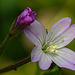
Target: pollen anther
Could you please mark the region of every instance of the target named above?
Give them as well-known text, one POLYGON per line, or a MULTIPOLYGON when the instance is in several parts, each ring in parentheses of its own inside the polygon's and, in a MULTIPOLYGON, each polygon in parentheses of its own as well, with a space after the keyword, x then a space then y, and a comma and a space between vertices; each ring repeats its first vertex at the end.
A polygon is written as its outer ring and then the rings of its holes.
POLYGON ((52 44, 51 46, 47 47, 47 50, 54 53, 58 53, 57 49, 56 51, 57 45, 53 46, 52 44))
POLYGON ((55 50, 55 53, 58 53, 58 50, 55 50))

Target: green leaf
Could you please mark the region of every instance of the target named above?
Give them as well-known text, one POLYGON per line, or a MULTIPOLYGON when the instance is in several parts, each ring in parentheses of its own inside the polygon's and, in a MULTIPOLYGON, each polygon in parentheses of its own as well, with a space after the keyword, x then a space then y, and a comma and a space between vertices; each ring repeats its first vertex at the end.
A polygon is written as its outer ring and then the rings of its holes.
POLYGON ((61 75, 61 68, 60 68, 57 66, 56 66, 51 70, 50 70, 47 72, 42 75, 61 75))

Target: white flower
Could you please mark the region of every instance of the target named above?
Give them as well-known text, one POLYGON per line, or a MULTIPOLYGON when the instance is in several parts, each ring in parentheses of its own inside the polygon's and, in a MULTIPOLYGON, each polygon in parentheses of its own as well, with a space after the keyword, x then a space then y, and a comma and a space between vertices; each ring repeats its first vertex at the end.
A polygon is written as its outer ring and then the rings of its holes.
POLYGON ((75 52, 74 52, 71 50, 63 46, 69 45, 68 44, 74 39, 75 35, 75 24, 70 26, 71 22, 71 19, 67 17, 61 19, 60 20, 53 24, 51 28, 48 33, 49 34, 47 34, 45 29, 42 24, 41 24, 37 21, 35 20, 31 25, 26 28, 25 28, 24 32, 27 37, 32 41, 35 46, 33 50, 32 49, 31 57, 31 61, 33 62, 37 62, 38 60, 39 64, 39 67, 43 70, 47 70, 50 66, 52 62, 52 61, 57 65, 60 67, 69 68, 67 69, 75 70, 75 64, 74 66, 75 62, 75 52))

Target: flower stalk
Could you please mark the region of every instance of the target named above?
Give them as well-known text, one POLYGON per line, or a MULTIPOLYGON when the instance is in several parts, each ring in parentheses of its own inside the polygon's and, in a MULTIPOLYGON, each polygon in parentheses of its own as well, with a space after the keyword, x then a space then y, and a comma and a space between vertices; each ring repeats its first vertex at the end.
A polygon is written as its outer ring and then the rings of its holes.
MULTIPOLYGON (((26 58, 25 58, 22 60, 18 62, 17 62, 14 64, 8 66, 0 69, 0 73, 8 72, 9 71, 13 70, 17 70, 17 68, 27 63, 31 62, 31 56, 30 56, 26 58)), ((52 63, 51 67, 49 69, 51 70, 57 66, 53 63, 52 63)))
POLYGON ((13 25, 16 23, 13 23, 11 28, 10 29, 9 33, 1 44, 0 47, 0 55, 1 55, 8 44, 8 43, 12 36, 12 32, 11 31, 13 27, 13 25))
POLYGON ((15 70, 19 67, 31 61, 31 57, 30 56, 16 63, 9 66, 5 67, 1 69, 0 68, 0 73, 6 72, 11 70, 15 70))
POLYGON ((14 24, 15 26, 15 21, 12 25, 12 27, 10 29, 9 33, 1 44, 0 47, 0 55, 3 53, 8 44, 12 37, 13 37, 19 34, 22 30, 18 27, 14 29, 13 28, 14 24))
POLYGON ((8 43, 10 39, 10 38, 11 37, 7 36, 0 46, 0 56, 1 54, 4 50, 8 43))

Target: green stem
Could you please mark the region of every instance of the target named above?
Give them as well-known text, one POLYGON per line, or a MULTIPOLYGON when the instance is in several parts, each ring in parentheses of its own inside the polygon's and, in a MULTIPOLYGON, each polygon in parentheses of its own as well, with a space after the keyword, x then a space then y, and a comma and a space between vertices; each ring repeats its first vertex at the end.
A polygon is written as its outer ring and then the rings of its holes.
POLYGON ((18 27, 14 28, 14 26, 16 22, 17 21, 14 21, 10 29, 9 33, 3 42, 1 43, 0 48, 0 56, 2 54, 8 44, 9 40, 13 37, 17 35, 22 32, 22 28, 21 30, 20 27, 18 27))
POLYGON ((31 61, 31 57, 30 56, 16 63, 11 65, 4 68, 0 69, 0 73, 6 72, 12 70, 17 70, 17 68, 31 61))
POLYGON ((9 34, 1 44, 0 47, 0 55, 1 55, 8 43, 11 38, 10 36, 9 38, 9 34))

